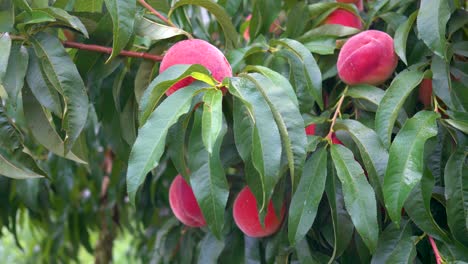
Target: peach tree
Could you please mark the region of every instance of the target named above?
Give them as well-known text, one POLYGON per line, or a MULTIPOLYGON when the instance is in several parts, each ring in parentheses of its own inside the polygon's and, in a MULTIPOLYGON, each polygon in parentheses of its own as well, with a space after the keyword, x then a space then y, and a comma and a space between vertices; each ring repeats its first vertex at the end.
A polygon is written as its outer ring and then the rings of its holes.
POLYGON ((146 263, 468 263, 468 61, 468 17, 465 0, 350 0, 346 1, 206 0, 0 0, 0 237, 11 232, 27 263, 66 263, 81 260, 79 252, 86 249, 99 264, 112 262, 114 244, 121 236, 131 236, 126 255, 146 263), (19 228, 34 234, 34 243, 26 243, 18 233, 19 228))

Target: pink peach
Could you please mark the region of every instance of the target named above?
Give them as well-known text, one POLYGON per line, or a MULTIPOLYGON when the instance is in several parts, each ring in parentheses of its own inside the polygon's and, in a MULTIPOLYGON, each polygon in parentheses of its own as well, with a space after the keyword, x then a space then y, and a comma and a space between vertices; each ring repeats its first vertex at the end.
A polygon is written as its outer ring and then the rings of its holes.
POLYGON ((324 24, 336 24, 354 28, 358 29, 362 29, 362 24, 360 18, 353 13, 344 9, 341 9, 341 8, 334 11, 325 19, 324 24))
MULTIPOLYGON (((171 47, 164 56, 160 66, 160 72, 164 72, 168 68, 174 65, 181 64, 200 64, 208 69, 216 80, 221 81, 226 77, 232 77, 232 70, 228 61, 220 50, 206 41, 198 39, 190 39, 188 40, 180 41, 171 47)), ((179 89, 187 86, 195 80, 191 77, 187 77, 174 84, 165 92, 168 96, 179 89)))
POLYGON ((366 30, 348 39, 342 48, 339 54, 337 63, 338 75, 344 82, 350 85, 361 84, 379 85, 387 80, 393 74, 398 62, 398 58, 394 51, 393 40, 387 33, 375 30, 366 30))
POLYGON ((316 124, 315 126, 315 124, 312 124, 308 125, 305 129, 306 135, 315 135, 316 124))
POLYGON ((184 224, 191 227, 201 227, 206 225, 206 222, 194 194, 192 189, 181 175, 177 175, 171 184, 169 190, 169 200, 170 206, 176 218, 184 224))
POLYGON ((242 232, 251 237, 266 237, 276 232, 280 226, 285 214, 285 205, 282 209, 279 218, 275 213, 272 201, 270 200, 264 222, 264 227, 262 227, 259 219, 257 203, 255 197, 247 185, 240 192, 234 202, 233 209, 233 216, 236 224, 242 232))

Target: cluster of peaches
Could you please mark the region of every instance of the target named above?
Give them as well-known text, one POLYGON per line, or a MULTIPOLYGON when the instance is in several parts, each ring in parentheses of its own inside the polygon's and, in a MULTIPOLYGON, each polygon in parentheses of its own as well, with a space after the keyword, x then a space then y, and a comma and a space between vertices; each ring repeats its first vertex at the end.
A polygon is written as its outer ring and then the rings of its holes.
MULTIPOLYGON (((366 30, 348 39, 341 49, 338 57, 337 64, 338 75, 343 82, 349 85, 365 84, 374 85, 379 85, 383 83, 393 74, 398 62, 398 58, 394 50, 393 38, 384 32, 375 30, 366 30)), ((179 42, 172 46, 165 55, 160 66, 161 72, 176 64, 200 64, 210 70, 214 78, 219 81, 232 76, 231 66, 221 51, 204 40, 192 39, 179 42)), ((285 213, 284 206, 279 215, 275 213, 271 199, 269 203, 263 226, 260 222, 256 200, 249 187, 244 187, 239 193, 233 204, 233 217, 238 227, 247 235, 253 237, 266 237, 276 232, 282 223, 285 213)), ((178 174, 171 184, 169 191, 169 199, 171 208, 175 216, 184 224, 191 227, 202 227, 207 224, 191 187, 182 176, 178 174)), ((338 24, 362 30, 363 25, 359 16, 345 9, 337 9, 325 19, 324 24, 338 24)), ((420 88, 420 99, 426 105, 430 104, 432 86, 431 81, 424 80, 420 88)), ((177 90, 190 84, 194 79, 187 77, 174 85, 165 93, 169 96, 177 90)), ((339 0, 337 2, 354 3, 361 12, 363 9, 362 0, 339 0)), ((307 135, 315 135, 315 124, 311 124, 305 128, 307 135)), ((333 144, 342 144, 333 133, 331 137, 333 144)))

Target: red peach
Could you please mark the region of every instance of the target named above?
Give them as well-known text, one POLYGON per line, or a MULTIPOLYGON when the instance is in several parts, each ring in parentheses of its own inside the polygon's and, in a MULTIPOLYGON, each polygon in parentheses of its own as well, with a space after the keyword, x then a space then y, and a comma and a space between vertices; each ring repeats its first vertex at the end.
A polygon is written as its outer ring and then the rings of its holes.
POLYGON ((339 144, 343 145, 343 143, 337 138, 335 133, 332 133, 331 140, 332 138, 332 143, 335 144, 339 144))
POLYGON ((394 50, 393 39, 385 32, 374 30, 366 30, 348 39, 342 48, 339 54, 337 63, 338 75, 344 82, 350 85, 361 84, 379 85, 387 80, 393 74, 398 62, 398 58, 394 50))
POLYGON ((315 126, 315 124, 311 124, 309 125, 305 128, 306 134, 307 135, 315 135, 316 124, 315 126))
POLYGON ((419 100, 423 103, 425 107, 427 107, 431 105, 432 91, 432 80, 430 79, 423 79, 420 85, 419 86, 419 100))
MULTIPOLYGON (((220 50, 206 41, 198 39, 190 39, 188 40, 180 41, 171 47, 164 56, 160 66, 160 72, 164 72, 168 68, 174 65, 181 64, 200 64, 210 70, 215 80, 221 81, 226 77, 232 77, 232 70, 228 61, 220 50)), ((165 92, 168 96, 177 90, 190 84, 195 80, 191 77, 187 77, 174 84, 165 92)))
POLYGON ((170 206, 176 218, 184 224, 191 227, 201 227, 206 225, 206 222, 194 194, 192 189, 181 175, 177 175, 171 184, 169 191, 169 198, 170 206))
POLYGON ((362 29, 362 24, 360 18, 353 13, 344 9, 338 9, 334 11, 325 19, 324 24, 334 24, 341 25, 358 29, 362 29))
POLYGON ((242 232, 251 237, 265 237, 274 233, 278 230, 285 215, 285 205, 282 209, 279 218, 275 213, 272 201, 270 200, 264 222, 264 226, 263 228, 259 220, 257 203, 255 197, 247 185, 240 192, 234 202, 233 209, 233 216, 237 225, 242 232))

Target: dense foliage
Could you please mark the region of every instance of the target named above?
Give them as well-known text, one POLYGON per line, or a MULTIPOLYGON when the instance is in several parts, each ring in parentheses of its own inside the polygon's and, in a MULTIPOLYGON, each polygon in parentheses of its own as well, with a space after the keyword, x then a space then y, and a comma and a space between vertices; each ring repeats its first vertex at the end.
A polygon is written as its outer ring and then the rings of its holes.
MULTIPOLYGON (((79 251, 84 249, 94 255, 97 263, 109 263, 115 239, 124 234, 131 235, 129 254, 145 263, 435 263, 468 262, 468 112, 468 17, 465 0, 385 0, 363 1, 363 6, 332 1, 262 0, 157 0, 0 0, 0 121, 0 197, 0 232, 13 233, 18 246, 22 248, 22 236, 17 236, 18 224, 34 233, 38 243, 24 262, 64 263, 79 259, 79 251), (218 81, 209 70, 198 64, 177 65, 159 70, 160 62, 166 51, 177 42, 193 38, 205 40, 224 52, 234 75, 218 81), (387 32, 390 53, 376 49, 354 54, 381 37, 373 37, 361 46, 351 46, 342 56, 359 56, 359 65, 378 59, 380 64, 371 65, 361 73, 387 72, 371 78, 344 77, 350 66, 344 62, 337 66, 339 52, 351 36, 370 29, 387 32), (200 228, 184 226, 174 215, 198 208, 179 206, 180 211, 171 211, 168 188, 179 173, 191 185, 204 219, 186 218, 200 228), (232 212, 237 195, 247 184, 257 203, 259 216, 242 207, 232 212), (282 224, 265 232, 250 231, 256 238, 242 234, 250 224, 251 217, 257 217, 267 225, 282 224), (188 76, 196 81, 168 96, 164 95, 172 85, 188 76), (344 26, 335 12, 338 8, 343 15, 354 20, 344 26)), ((189 187, 178 182, 182 195, 189 187)), ((171 205, 182 201, 175 193, 171 205)))

